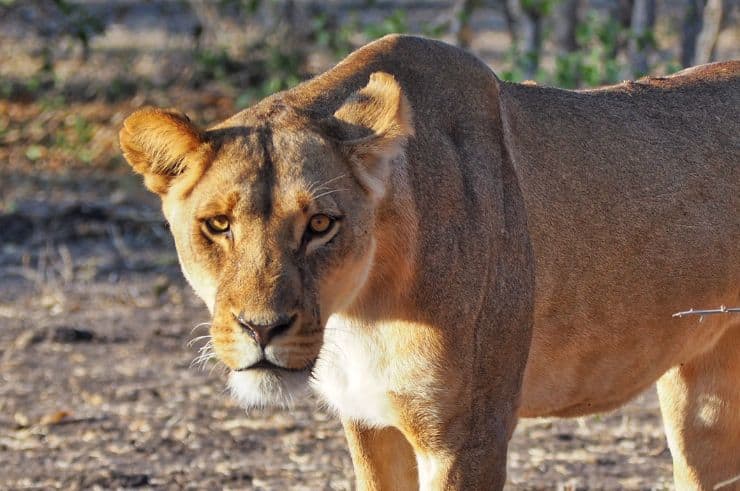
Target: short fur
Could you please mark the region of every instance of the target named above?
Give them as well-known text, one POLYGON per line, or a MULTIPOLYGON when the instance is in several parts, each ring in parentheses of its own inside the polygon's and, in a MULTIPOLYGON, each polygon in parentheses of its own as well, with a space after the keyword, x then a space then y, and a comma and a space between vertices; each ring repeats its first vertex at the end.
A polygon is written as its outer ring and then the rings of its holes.
POLYGON ((413 37, 388 36, 355 52, 331 70, 287 92, 276 94, 204 132, 176 113, 147 109, 128 117, 121 132, 121 145, 129 162, 162 199, 184 273, 213 314, 212 337, 217 356, 234 371, 230 384, 243 404, 285 404, 310 382, 343 419, 360 489, 500 489, 504 485, 507 443, 519 417, 574 416, 615 408, 657 380, 678 488, 706 489, 740 474, 740 317, 726 316, 671 318, 680 309, 740 304, 740 62, 705 65, 666 78, 647 78, 597 90, 571 91, 501 82, 475 57, 442 43, 413 37), (262 350, 238 320, 239 314, 265 326, 292 315, 295 321, 262 350), (310 217, 318 212, 338 218, 328 235, 312 236, 305 231, 310 217), (225 214, 232 224, 227 234, 214 235, 204 227, 204 219, 225 214), (263 358, 284 369, 245 369, 263 358))

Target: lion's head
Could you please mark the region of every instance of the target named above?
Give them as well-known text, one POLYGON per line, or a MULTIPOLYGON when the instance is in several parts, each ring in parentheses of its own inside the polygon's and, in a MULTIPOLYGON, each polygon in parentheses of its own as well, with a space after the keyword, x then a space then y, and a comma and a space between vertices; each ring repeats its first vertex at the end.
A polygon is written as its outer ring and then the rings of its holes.
POLYGON ((119 135, 123 153, 134 170, 144 176, 146 186, 161 197, 165 216, 171 227, 183 273, 212 314, 211 335, 216 356, 232 370, 230 385, 244 405, 286 404, 298 388, 304 388, 321 349, 324 329, 328 316, 347 307, 364 285, 374 261, 376 210, 388 187, 390 161, 400 154, 404 143, 412 133, 411 110, 395 79, 384 72, 373 73, 368 84, 350 97, 331 117, 320 117, 287 105, 278 95, 210 129, 201 131, 180 112, 150 108, 139 110, 127 118, 119 135))

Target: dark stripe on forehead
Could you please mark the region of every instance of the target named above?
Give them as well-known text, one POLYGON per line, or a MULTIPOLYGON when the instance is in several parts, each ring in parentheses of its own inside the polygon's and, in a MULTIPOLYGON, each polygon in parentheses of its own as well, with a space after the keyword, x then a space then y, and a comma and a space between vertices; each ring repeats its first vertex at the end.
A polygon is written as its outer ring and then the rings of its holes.
POLYGON ((264 126, 258 129, 258 139, 262 155, 262 159, 259 165, 251 193, 252 211, 254 214, 266 219, 271 214, 273 206, 273 198, 272 194, 275 183, 275 172, 274 163, 272 157, 273 144, 272 139, 272 129, 268 126, 264 126))

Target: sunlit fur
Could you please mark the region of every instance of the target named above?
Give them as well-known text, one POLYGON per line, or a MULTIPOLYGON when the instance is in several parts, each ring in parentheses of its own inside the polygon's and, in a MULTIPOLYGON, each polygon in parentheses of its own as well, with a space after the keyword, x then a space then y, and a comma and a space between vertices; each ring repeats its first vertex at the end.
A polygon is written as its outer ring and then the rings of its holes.
POLYGON ((713 63, 664 78, 648 78, 596 90, 573 91, 501 82, 479 59, 443 43, 406 36, 388 36, 355 52, 331 70, 291 90, 270 97, 208 130, 201 130, 176 111, 145 108, 126 119, 120 136, 125 157, 162 201, 185 276, 213 314, 208 348, 232 371, 228 385, 243 406, 290 405, 310 384, 343 421, 360 489, 501 489, 506 481, 506 447, 519 417, 574 416, 616 408, 657 380, 678 489, 709 489, 740 474, 740 356, 740 316, 671 318, 675 311, 740 304, 740 213, 740 117, 740 62, 713 63), (240 312, 256 323, 270 323, 290 313, 296 321, 261 352, 253 336, 235 320, 240 312), (316 212, 339 218, 330 234, 304 240, 307 222, 316 212), (230 232, 210 238, 201 221, 220 214, 229 217, 230 232), (288 370, 247 369, 261 357, 288 370))

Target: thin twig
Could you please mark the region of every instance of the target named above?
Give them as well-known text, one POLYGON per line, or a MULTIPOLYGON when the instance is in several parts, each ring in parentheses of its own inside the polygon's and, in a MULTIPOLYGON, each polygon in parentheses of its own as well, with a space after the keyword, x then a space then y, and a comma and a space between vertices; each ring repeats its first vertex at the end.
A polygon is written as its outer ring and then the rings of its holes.
POLYGON ((700 316, 712 314, 740 313, 740 307, 727 307, 723 305, 718 308, 714 309, 700 309, 700 310, 692 308, 686 311, 677 312, 672 315, 672 317, 682 317, 688 315, 700 315, 700 316))

